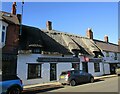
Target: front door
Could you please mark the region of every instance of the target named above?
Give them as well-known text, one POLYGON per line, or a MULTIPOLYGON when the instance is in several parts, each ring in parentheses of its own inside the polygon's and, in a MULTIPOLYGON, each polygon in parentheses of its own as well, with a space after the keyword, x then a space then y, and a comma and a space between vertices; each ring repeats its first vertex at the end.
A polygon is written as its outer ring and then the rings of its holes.
POLYGON ((82 69, 84 72, 88 72, 88 62, 82 62, 82 69))
POLYGON ((57 80, 57 77, 56 72, 57 74, 56 69, 56 63, 50 63, 50 81, 57 80))
POLYGON ((115 70, 117 66, 117 64, 110 64, 110 72, 111 74, 115 74, 116 73, 115 70))

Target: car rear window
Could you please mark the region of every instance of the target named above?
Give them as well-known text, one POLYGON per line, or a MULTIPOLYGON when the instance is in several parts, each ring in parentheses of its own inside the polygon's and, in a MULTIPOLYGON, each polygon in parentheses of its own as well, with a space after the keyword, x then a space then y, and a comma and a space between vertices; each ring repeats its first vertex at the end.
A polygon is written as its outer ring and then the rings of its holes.
POLYGON ((0 74, 0 78, 2 78, 2 81, 13 80, 20 79, 15 75, 3 75, 1 76, 0 74))
POLYGON ((61 75, 67 75, 68 73, 68 71, 64 71, 66 72, 62 72, 61 75))

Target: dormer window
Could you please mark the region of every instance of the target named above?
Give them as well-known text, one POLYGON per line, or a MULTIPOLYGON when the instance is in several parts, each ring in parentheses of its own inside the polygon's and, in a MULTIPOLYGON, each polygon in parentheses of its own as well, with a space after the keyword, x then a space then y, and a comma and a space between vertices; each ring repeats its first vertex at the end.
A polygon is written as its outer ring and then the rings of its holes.
POLYGON ((35 47, 33 48, 32 49, 32 53, 39 54, 41 54, 41 48, 37 48, 35 47))
POLYGON ((113 53, 115 54, 114 59, 115 60, 117 60, 117 53, 113 53))
POLYGON ((6 32, 2 31, 2 42, 5 42, 5 33, 6 32))
POLYGON ((106 52, 106 57, 109 57, 109 52, 106 52))
POLYGON ((2 26, 2 30, 5 30, 5 26, 2 26))
POLYGON ((3 24, 2 29, 2 35, 1 33, 2 37, 1 35, 2 39, 1 41, 2 43, 5 42, 5 36, 6 38, 5 34, 6 36, 5 32, 6 34, 6 28, 3 24))
POLYGON ((2 21, 0 21, 0 32, 1 30, 0 35, 0 47, 4 47, 5 45, 6 38, 7 34, 6 36, 7 28, 8 24, 6 22, 2 21))

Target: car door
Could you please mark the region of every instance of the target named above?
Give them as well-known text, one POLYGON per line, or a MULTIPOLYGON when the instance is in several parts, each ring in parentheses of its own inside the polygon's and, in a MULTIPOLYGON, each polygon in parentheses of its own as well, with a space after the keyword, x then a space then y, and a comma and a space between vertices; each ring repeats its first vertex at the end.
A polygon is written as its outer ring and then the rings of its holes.
POLYGON ((75 79, 77 83, 79 83, 79 79, 80 79, 79 75, 79 71, 77 70, 76 70, 72 71, 73 76, 72 74, 72 79, 75 79))
POLYGON ((87 73, 83 71, 80 71, 80 74, 81 82, 87 82, 87 79, 88 81, 87 73))
POLYGON ((79 71, 79 83, 85 82, 84 81, 84 73, 81 71, 79 71))

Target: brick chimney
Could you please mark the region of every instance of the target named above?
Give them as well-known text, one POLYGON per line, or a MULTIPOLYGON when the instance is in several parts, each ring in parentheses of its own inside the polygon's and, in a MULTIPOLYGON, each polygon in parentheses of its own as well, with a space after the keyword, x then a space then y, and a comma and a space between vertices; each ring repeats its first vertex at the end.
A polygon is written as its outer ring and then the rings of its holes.
POLYGON ((87 37, 91 39, 93 39, 93 33, 91 28, 88 28, 87 31, 87 37))
POLYGON ((16 2, 13 2, 12 9, 12 14, 15 15, 16 15, 16 2))
POLYGON ((109 41, 107 34, 106 36, 105 34, 104 41, 108 43, 109 41))
POLYGON ((22 19, 22 18, 21 14, 17 14, 17 17, 19 21, 20 24, 22 19))
POLYGON ((51 21, 47 21, 46 23, 46 27, 48 31, 51 30, 52 30, 52 22, 51 21))

